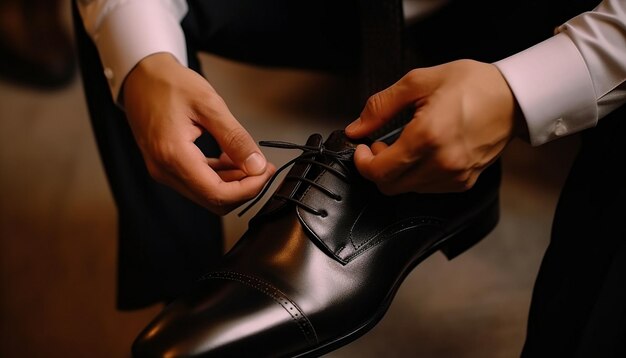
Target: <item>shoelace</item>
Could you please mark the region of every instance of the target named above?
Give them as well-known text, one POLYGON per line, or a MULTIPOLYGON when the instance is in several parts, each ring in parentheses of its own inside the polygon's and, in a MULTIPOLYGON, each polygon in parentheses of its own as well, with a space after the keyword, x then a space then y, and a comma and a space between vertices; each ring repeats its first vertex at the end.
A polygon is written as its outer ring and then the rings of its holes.
MULTIPOLYGON (((326 159, 339 164, 345 172, 350 172, 345 162, 351 161, 354 152, 353 148, 337 151, 327 150, 322 142, 317 146, 298 145, 294 143, 279 141, 262 141, 258 143, 262 146, 286 149, 298 149, 304 151, 301 155, 289 161, 279 168, 268 181, 262 190, 253 201, 248 204, 238 215, 242 216, 251 208, 261 200, 267 192, 272 184, 281 172, 292 165, 298 163, 307 163, 319 166, 331 172, 340 178, 347 181, 348 177, 345 173, 320 160, 326 159)), ((330 197, 339 201, 342 199, 340 195, 333 192, 329 189, 304 176, 299 176, 287 175, 284 180, 294 180, 304 182, 319 190, 330 197)), ((310 213, 324 217, 328 215, 324 209, 316 209, 292 197, 279 194, 274 194, 270 199, 277 199, 291 202, 310 213)))

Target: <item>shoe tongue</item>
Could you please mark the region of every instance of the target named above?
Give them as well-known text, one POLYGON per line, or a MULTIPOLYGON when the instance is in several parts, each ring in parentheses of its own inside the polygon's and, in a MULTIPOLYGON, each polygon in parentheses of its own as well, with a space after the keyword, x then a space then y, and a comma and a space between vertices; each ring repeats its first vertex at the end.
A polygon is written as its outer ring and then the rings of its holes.
MULTIPOLYGON (((293 176, 297 177, 304 176, 310 169, 310 164, 306 163, 295 163, 286 176, 293 176)), ((285 181, 279 190, 280 194, 287 196, 289 196, 297 189, 299 182, 297 181, 285 181)), ((323 139, 321 134, 317 133, 310 135, 306 143, 307 146, 318 147, 322 143, 323 139)))
POLYGON ((363 140, 353 140, 347 137, 343 130, 336 130, 331 133, 328 138, 324 144, 325 149, 335 151, 340 151, 348 149, 355 149, 358 144, 365 143, 369 144, 369 141, 367 139, 363 140))
MULTIPOLYGON (((296 196, 296 193, 301 186, 300 181, 286 180, 281 183, 273 195, 278 194, 287 197, 291 197, 296 196)), ((311 165, 307 163, 295 163, 286 176, 299 177, 305 176, 311 170, 311 165)), ((258 214, 265 214, 273 211, 283 206, 285 202, 278 200, 270 200, 264 206, 258 214)), ((322 134, 315 133, 315 134, 310 135, 306 143, 306 146, 319 147, 323 140, 322 134)))
POLYGON ((307 146, 319 146, 319 145, 323 140, 323 138, 321 134, 317 133, 310 135, 306 143, 307 146))
MULTIPOLYGON (((355 149, 358 144, 363 143, 371 143, 367 139, 354 141, 348 138, 343 130, 337 130, 332 132, 323 144, 325 150, 337 152, 349 149, 355 149)), ((274 194, 299 199, 306 190, 308 186, 298 180, 284 180, 274 194)), ((289 171, 287 176, 296 177, 306 177, 313 181, 320 173, 319 167, 306 162, 301 162, 294 165, 289 171)), ((259 213, 269 213, 283 206, 285 202, 280 200, 270 200, 259 213)), ((319 134, 312 134, 306 142, 306 146, 313 147, 319 147, 324 138, 319 134)), ((317 158, 327 164, 331 164, 330 159, 317 158)))

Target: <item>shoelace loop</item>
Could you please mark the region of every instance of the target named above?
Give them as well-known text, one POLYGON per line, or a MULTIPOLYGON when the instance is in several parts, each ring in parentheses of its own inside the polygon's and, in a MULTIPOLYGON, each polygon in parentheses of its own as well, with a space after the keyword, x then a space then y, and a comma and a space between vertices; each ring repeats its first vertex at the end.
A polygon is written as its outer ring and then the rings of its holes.
MULTIPOLYGON (((237 216, 243 215, 263 198, 279 174, 287 168, 296 163, 307 163, 319 166, 331 172, 344 180, 349 179, 345 173, 350 171, 345 162, 351 161, 354 152, 354 148, 349 148, 339 151, 328 150, 321 141, 318 146, 301 145, 289 142, 279 141, 262 141, 258 143, 262 146, 285 149, 298 149, 303 151, 302 154, 292 159, 280 167, 267 182, 261 191, 237 216), (332 162, 337 163, 342 167, 343 172, 326 163, 322 162, 323 159, 328 159, 332 162)), ((334 193, 329 189, 304 176, 287 176, 284 180, 291 180, 302 181, 314 187, 330 197, 339 201, 342 199, 340 195, 334 193)), ((276 194, 272 198, 291 202, 315 215, 325 217, 328 213, 324 210, 316 209, 292 197, 276 194)))

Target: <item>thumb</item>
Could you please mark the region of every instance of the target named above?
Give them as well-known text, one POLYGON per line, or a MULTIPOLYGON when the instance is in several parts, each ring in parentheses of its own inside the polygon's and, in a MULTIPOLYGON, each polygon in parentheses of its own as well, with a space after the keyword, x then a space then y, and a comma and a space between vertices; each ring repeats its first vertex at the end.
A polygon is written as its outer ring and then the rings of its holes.
POLYGON ((349 137, 358 138, 363 137, 372 133, 383 126, 387 122, 417 99, 418 88, 419 84, 415 80, 415 69, 406 75, 397 82, 389 87, 373 95, 368 99, 360 117, 346 127, 345 131, 349 137))
POLYGON ((264 173, 267 167, 267 161, 249 133, 234 117, 231 113, 223 100, 215 93, 216 98, 211 98, 199 108, 199 118, 202 125, 217 141, 221 149, 225 152, 235 165, 249 175, 259 175, 264 173))

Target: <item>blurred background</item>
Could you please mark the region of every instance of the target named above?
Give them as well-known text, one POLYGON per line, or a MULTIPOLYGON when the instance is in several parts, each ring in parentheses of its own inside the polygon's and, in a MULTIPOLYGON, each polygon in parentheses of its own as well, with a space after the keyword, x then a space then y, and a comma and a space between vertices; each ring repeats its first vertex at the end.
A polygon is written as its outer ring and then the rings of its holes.
MULTIPOLYGON (((132 339, 160 309, 157 305, 143 310, 122 312, 115 310, 116 242, 116 212, 92 134, 73 52, 69 0, 0 0, 0 300, 0 357, 128 357, 132 339), (24 5, 34 10, 24 15, 24 5)), ((502 218, 497 228, 472 250, 450 262, 437 253, 416 268, 403 284, 386 316, 373 330, 355 342, 328 355, 332 357, 518 357, 524 339, 527 313, 534 280, 549 237, 552 217, 561 186, 579 142, 576 136, 535 148, 515 140, 503 155, 504 179, 501 189, 502 218)), ((203 54, 202 61, 209 80, 257 140, 283 140, 303 143, 311 133, 327 134, 347 124, 358 115, 343 100, 351 85, 348 80, 314 72, 258 68, 203 54)), ((249 216, 239 217, 232 213, 224 218, 229 246, 245 231, 249 216)), ((265 154, 279 166, 298 153, 267 149, 265 154)))

